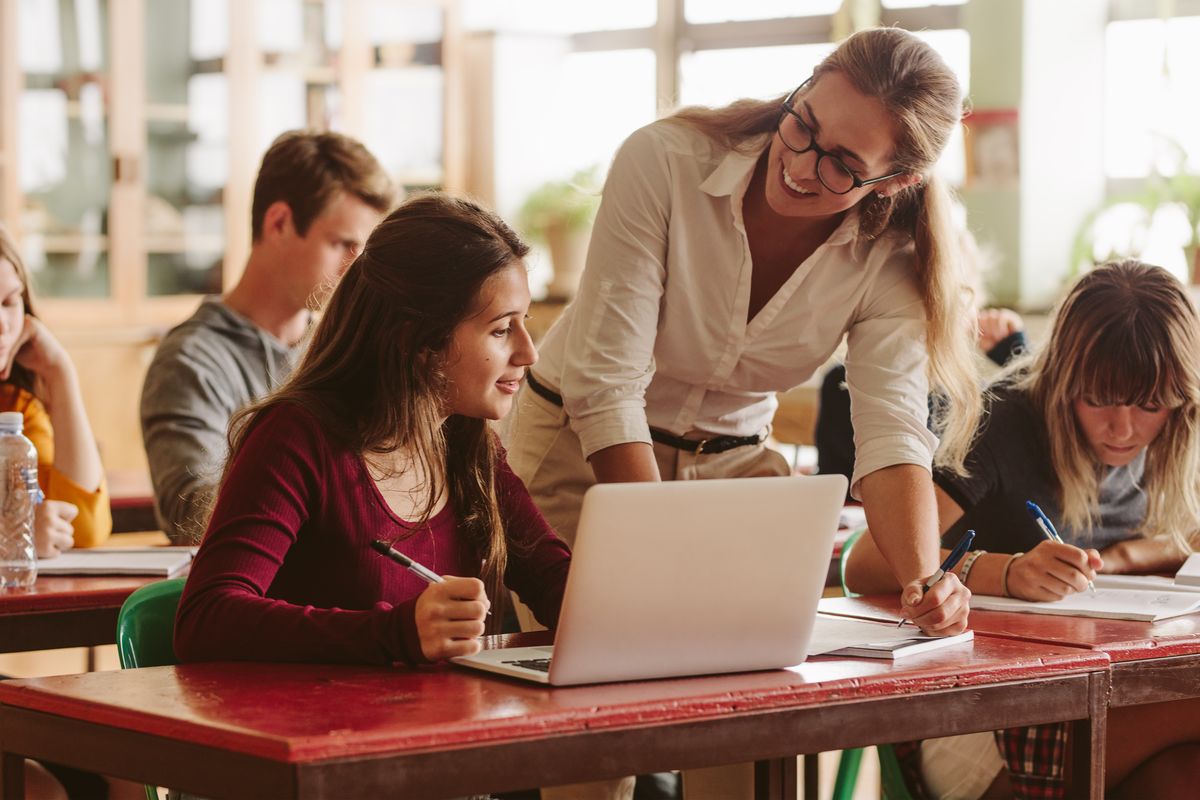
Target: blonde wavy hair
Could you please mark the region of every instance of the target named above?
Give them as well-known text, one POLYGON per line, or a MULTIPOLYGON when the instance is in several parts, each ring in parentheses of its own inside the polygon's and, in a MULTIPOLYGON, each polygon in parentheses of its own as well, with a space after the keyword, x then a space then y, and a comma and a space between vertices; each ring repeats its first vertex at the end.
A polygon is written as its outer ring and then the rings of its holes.
MULTIPOLYGON (((942 181, 930 171, 962 118, 963 95, 955 76, 933 49, 912 34, 894 27, 861 31, 846 39, 813 71, 812 82, 833 71, 842 74, 859 91, 880 101, 895 121, 897 136, 893 158, 894 170, 920 175, 922 182, 882 199, 871 191, 859 202, 860 236, 871 238, 893 229, 912 238, 917 252, 917 279, 927 317, 926 339, 931 384, 941 397, 934 414, 941 442, 936 458, 940 466, 964 473, 964 460, 978 425, 982 404, 974 345, 978 335, 974 320, 974 297, 965 276, 959 234, 951 216, 953 199, 942 181)), ((726 148, 749 152, 761 147, 761 136, 777 131, 783 97, 767 101, 745 99, 717 109, 694 107, 682 109, 670 118, 693 127, 726 148)))
POLYGON ((1057 310, 1049 340, 1039 352, 1012 366, 1012 384, 1028 394, 1040 419, 1044 419, 1053 475, 1058 480, 1063 521, 1076 530, 1091 532, 1103 467, 1090 449, 1072 406, 1079 398, 1103 405, 1159 406, 1171 410, 1159 435, 1147 446, 1142 487, 1149 504, 1141 533, 1146 537, 1171 540, 1186 553, 1194 548, 1200 525, 1200 318, 1183 285, 1164 269, 1131 259, 1098 267, 1078 281, 1057 310))

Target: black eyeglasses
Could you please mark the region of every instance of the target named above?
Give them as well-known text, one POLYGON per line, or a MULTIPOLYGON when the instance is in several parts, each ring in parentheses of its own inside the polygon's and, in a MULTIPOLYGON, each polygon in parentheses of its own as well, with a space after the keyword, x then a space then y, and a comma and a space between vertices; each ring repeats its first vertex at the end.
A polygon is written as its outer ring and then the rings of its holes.
POLYGON ((811 77, 790 93, 782 104, 777 127, 780 138, 784 145, 797 154, 813 151, 817 154, 816 173, 821 184, 832 193, 842 195, 859 188, 881 182, 902 175, 902 170, 883 176, 865 180, 856 176, 842 160, 817 145, 812 131, 792 105, 794 98, 810 82, 811 77))

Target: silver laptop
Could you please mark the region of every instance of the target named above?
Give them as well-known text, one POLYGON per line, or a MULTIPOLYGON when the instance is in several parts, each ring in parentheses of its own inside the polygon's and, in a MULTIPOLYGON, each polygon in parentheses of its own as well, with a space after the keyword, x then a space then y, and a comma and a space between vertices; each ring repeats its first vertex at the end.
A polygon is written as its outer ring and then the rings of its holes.
POLYGON ((452 660, 463 665, 556 686, 781 668, 804 662, 819 599, 823 590, 847 482, 843 476, 811 476, 593 485, 585 496, 554 647, 527 647, 489 650, 452 660))

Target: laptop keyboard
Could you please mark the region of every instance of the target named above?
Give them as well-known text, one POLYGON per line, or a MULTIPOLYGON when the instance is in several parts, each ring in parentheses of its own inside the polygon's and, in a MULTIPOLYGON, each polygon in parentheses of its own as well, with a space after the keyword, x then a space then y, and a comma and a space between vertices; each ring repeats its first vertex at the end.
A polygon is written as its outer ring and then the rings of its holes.
POLYGON ((506 661, 503 663, 542 672, 548 672, 550 668, 551 658, 545 658, 543 659, 529 659, 506 661))

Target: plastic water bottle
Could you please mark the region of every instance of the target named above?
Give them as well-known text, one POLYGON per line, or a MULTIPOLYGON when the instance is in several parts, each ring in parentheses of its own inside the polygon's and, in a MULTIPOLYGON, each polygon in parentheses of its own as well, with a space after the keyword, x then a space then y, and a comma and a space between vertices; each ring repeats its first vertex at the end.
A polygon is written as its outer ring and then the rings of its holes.
POLYGON ((0 416, 0 590, 26 589, 32 587, 37 575, 36 550, 34 536, 34 506, 42 497, 37 481, 37 452, 31 441, 23 435, 23 415, 18 412, 2 412, 0 416))

